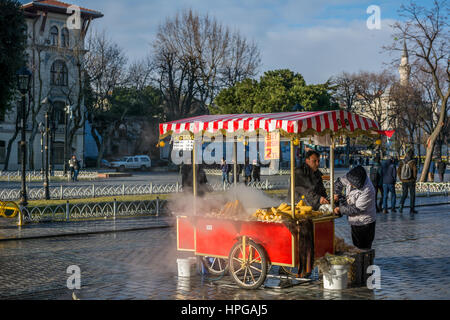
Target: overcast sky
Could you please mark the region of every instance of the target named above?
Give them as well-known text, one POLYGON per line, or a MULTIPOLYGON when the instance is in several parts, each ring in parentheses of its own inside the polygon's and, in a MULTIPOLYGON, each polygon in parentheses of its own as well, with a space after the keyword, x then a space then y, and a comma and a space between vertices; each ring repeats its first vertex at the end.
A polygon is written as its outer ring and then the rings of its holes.
MULTIPOLYGON (((165 18, 172 17, 181 10, 191 8, 198 13, 214 16, 223 24, 234 30, 238 30, 249 39, 256 41, 261 51, 262 65, 260 69, 260 76, 264 71, 282 68, 288 68, 303 75, 308 84, 325 82, 328 78, 343 71, 354 72, 361 70, 378 71, 384 68, 383 62, 389 62, 394 58, 380 48, 392 42, 390 24, 399 18, 397 10, 406 1, 326 0, 201 0, 74 0, 69 2, 87 8, 97 10, 103 13, 105 17, 95 20, 90 26, 99 31, 106 30, 111 38, 124 49, 130 61, 144 57, 150 50, 150 44, 153 40, 158 26, 165 18), (367 13, 367 8, 372 5, 379 6, 381 19, 380 29, 368 29, 366 22, 372 14, 367 13)), ((421 5, 430 4, 430 0, 422 1, 421 5)))

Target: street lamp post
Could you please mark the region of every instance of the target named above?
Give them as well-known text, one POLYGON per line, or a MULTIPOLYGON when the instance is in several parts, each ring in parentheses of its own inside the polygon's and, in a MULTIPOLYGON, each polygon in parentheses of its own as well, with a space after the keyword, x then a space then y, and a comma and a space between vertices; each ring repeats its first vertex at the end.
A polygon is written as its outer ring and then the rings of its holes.
POLYGON ((63 164, 64 176, 68 175, 67 174, 67 148, 68 150, 67 141, 68 119, 69 114, 70 114, 71 107, 72 106, 68 105, 64 108, 64 149, 63 164))
POLYGON ((45 142, 45 173, 43 187, 44 185, 44 195, 46 200, 50 200, 49 185, 49 137, 50 133, 49 122, 49 113, 51 113, 53 108, 53 105, 52 100, 47 97, 40 103, 45 104, 49 104, 50 108, 47 108, 47 110, 45 114, 45 124, 44 128, 45 142))
POLYGON ((44 167, 45 169, 44 158, 44 140, 45 128, 42 122, 40 122, 38 126, 41 136, 40 142, 41 146, 41 173, 43 177, 45 172, 44 167))
POLYGON ((45 172, 44 185, 43 183, 45 195, 45 199, 48 200, 50 199, 49 188, 49 128, 48 123, 49 125, 48 118, 49 118, 48 111, 46 111, 45 116, 45 135, 46 139, 45 144, 45 172))
POLYGON ((20 201, 20 205, 24 207, 28 204, 27 200, 26 185, 26 126, 26 94, 30 91, 30 86, 32 73, 26 67, 22 67, 17 73, 17 86, 22 96, 22 103, 21 110, 22 116, 21 139, 20 145, 21 147, 21 167, 22 171, 21 184, 20 201))

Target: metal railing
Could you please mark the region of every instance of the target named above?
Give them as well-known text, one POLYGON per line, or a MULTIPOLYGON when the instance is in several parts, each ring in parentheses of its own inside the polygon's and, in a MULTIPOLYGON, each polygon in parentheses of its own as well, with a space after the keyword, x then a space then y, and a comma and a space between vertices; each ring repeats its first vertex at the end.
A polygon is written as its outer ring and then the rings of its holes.
POLYGON ((158 216, 167 213, 167 206, 168 200, 154 199, 156 200, 132 201, 128 202, 120 201, 93 203, 77 204, 72 204, 68 201, 64 204, 48 206, 32 207, 29 208, 25 207, 21 208, 23 219, 25 223, 36 222, 78 221, 87 220, 110 219, 115 219, 127 217, 148 216, 158 216))
MULTIPOLYGON (((126 185, 105 185, 65 186, 49 187, 50 199, 60 199, 58 200, 71 199, 119 196, 138 195, 165 194, 183 192, 183 187, 177 181, 176 183, 160 184, 148 183, 150 184, 126 185)), ((433 195, 448 195, 450 192, 450 182, 441 183, 431 182, 420 183, 419 181, 416 185, 416 194, 428 196, 433 195)), ((261 190, 276 190, 289 188, 289 178, 284 180, 272 181, 266 179, 256 182, 252 182, 248 183, 248 187, 250 187, 261 190)), ((20 199, 20 189, 0 189, 0 200, 7 201, 12 201, 20 199)), ((43 187, 31 187, 27 189, 28 200, 41 200, 45 199, 45 193, 43 187)), ((218 182, 216 183, 208 183, 209 189, 213 191, 223 191, 228 190, 234 185, 232 184, 218 182)), ((401 183, 396 183, 396 189, 399 193, 402 189, 401 183)), ((328 189, 330 185, 330 181, 324 181, 324 186, 328 189)))
MULTIPOLYGON (((11 182, 16 181, 20 181, 22 176, 21 171, 17 170, 18 171, 0 171, 0 180, 11 182)), ((44 177, 41 171, 37 170, 32 171, 27 171, 25 175, 28 182, 37 181, 43 181, 44 177)), ((78 178, 81 179, 92 180, 98 178, 98 172, 96 171, 81 170, 78 174, 78 178)), ((53 176, 58 177, 64 177, 64 173, 63 170, 55 170, 53 176)), ((68 180, 70 176, 69 172, 69 174, 68 180)))

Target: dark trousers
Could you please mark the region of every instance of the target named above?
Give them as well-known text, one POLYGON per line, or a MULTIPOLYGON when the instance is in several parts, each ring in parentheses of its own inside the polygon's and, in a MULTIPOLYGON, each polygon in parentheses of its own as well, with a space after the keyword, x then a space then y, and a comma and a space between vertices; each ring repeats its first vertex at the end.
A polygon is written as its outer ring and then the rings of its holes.
POLYGON ((443 182, 444 182, 444 174, 446 173, 439 173, 440 181, 443 182))
POLYGON ((400 207, 403 208, 404 204, 408 194, 408 190, 409 190, 410 196, 410 210, 413 210, 415 206, 415 183, 414 181, 412 182, 402 182, 402 196, 400 202, 400 207))
POLYGON ((396 201, 395 185, 393 184, 383 184, 383 207, 386 211, 388 208, 388 204, 387 206, 389 193, 391 194, 391 209, 393 210, 395 209, 396 201))
POLYGON ((369 224, 360 226, 356 226, 352 225, 351 227, 351 231, 352 239, 354 246, 355 246, 360 249, 371 249, 372 243, 374 239, 375 233, 375 221, 369 224))
POLYGON ((377 211, 378 212, 382 210, 383 192, 383 190, 382 185, 374 185, 375 191, 375 200, 377 211), (380 199, 381 200, 377 201, 378 195, 378 190, 380 193, 380 199))

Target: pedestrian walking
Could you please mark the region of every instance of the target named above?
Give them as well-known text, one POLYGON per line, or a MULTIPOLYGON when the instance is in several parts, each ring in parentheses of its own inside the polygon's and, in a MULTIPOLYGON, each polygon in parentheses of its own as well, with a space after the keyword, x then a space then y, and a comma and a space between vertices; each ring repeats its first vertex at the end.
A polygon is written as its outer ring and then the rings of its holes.
POLYGON ((410 198, 410 213, 418 213, 415 209, 415 191, 417 175, 417 167, 416 163, 414 159, 414 153, 413 149, 409 149, 403 161, 401 161, 397 170, 398 177, 399 177, 402 183, 402 196, 400 202, 400 212, 403 212, 404 203, 407 197, 409 190, 410 198))
POLYGON ((74 172, 74 162, 71 157, 68 161, 69 165, 70 175, 70 179, 73 180, 74 172))
POLYGON ((253 163, 253 169, 252 171, 253 181, 258 182, 260 182, 261 181, 260 176, 260 166, 257 160, 254 160, 253 163))
POLYGON ((436 159, 432 159, 430 163, 428 174, 428 182, 434 182, 434 176, 436 169, 436 165, 435 163, 436 159))
POLYGON ((244 169, 245 177, 245 185, 246 185, 251 182, 252 166, 249 162, 249 161, 247 158, 244 169))
POLYGON ((383 192, 383 186, 382 173, 380 157, 378 156, 376 157, 375 157, 374 161, 370 167, 369 172, 369 176, 375 190, 375 194, 376 212, 381 212, 382 210, 383 192), (378 202, 377 200, 378 196, 378 192, 380 193, 380 198, 378 202))
POLYGON ((335 183, 335 193, 334 198, 338 205, 334 210, 334 214, 339 216, 346 215, 351 228, 352 241, 355 246, 360 249, 371 249, 375 234, 376 214, 375 190, 365 170, 362 166, 357 166, 349 171, 345 176, 337 179, 335 183), (345 189, 345 196, 341 195, 345 189))
POLYGON ((438 161, 437 165, 437 169, 440 179, 441 182, 444 182, 444 177, 446 169, 447 164, 441 159, 443 158, 439 158, 438 161))
POLYGON ((221 166, 222 176, 222 184, 227 183, 229 184, 230 183, 229 178, 229 173, 230 169, 228 164, 226 162, 225 158, 222 158, 221 166))
POLYGON ((387 158, 382 164, 381 169, 382 175, 383 197, 383 213, 388 214, 388 209, 387 205, 389 193, 391 194, 391 212, 394 213, 396 212, 395 205, 396 207, 396 194, 395 190, 396 176, 396 171, 395 167, 391 158, 387 158))
POLYGON ((79 181, 78 180, 78 176, 80 165, 79 161, 78 160, 75 155, 72 155, 72 157, 69 161, 69 166, 71 169, 71 178, 73 182, 79 181))

